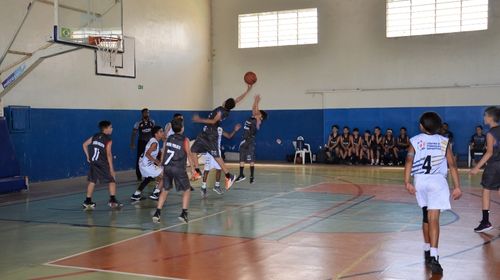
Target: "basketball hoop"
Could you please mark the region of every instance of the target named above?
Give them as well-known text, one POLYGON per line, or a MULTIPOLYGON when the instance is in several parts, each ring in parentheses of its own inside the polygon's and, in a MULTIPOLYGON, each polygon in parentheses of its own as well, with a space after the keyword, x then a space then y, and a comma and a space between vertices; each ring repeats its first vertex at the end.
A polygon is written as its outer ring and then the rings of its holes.
POLYGON ((116 56, 120 47, 121 40, 119 37, 101 36, 89 36, 88 39, 90 45, 96 46, 99 54, 104 62, 109 64, 111 68, 112 67, 116 67, 115 60, 116 60, 116 56))

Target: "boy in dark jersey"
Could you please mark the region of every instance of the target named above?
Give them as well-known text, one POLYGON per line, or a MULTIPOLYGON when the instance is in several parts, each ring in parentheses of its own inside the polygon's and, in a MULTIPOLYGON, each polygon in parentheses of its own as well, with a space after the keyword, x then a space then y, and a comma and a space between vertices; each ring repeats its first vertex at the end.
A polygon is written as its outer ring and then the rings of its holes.
POLYGON ((338 132, 339 131, 339 127, 337 125, 333 125, 331 128, 331 132, 328 139, 327 149, 326 153, 328 158, 330 162, 332 162, 337 158, 340 156, 339 153, 340 147, 339 149, 340 143, 340 136, 338 132))
POLYGON ((112 147, 112 141, 111 136, 113 129, 110 121, 100 121, 99 126, 100 132, 86 140, 83 144, 83 150, 86 156, 87 161, 90 165, 88 176, 88 183, 86 199, 83 203, 83 208, 86 210, 92 210, 96 208, 96 203, 92 201, 92 196, 96 183, 100 182, 101 183, 109 184, 109 188, 110 198, 108 204, 112 209, 120 207, 124 205, 116 200, 116 192, 115 173, 113 165, 112 147))
POLYGON ((374 156, 374 160, 372 161, 372 165, 379 165, 380 163, 381 156, 383 149, 383 136, 381 133, 381 128, 377 126, 374 130, 374 133, 372 137, 372 145, 374 156))
POLYGON ((363 140, 361 136, 359 134, 359 130, 358 128, 354 128, 353 130, 351 146, 351 161, 356 164, 360 162, 361 158, 361 149, 363 140))
MULTIPOLYGON (((222 106, 218 107, 211 112, 206 119, 202 118, 197 115, 193 115, 193 122, 205 124, 203 131, 199 134, 191 148, 191 152, 195 154, 195 158, 199 154, 210 153, 220 166, 226 177, 226 190, 229 190, 235 181, 236 177, 230 173, 221 156, 218 143, 219 136, 218 129, 220 126, 222 121, 228 117, 231 110, 246 97, 252 88, 249 84, 247 90, 241 95, 235 99, 234 98, 230 98, 225 101, 222 106)), ((200 170, 198 161, 194 161, 195 167, 196 175, 199 179, 202 174, 200 170)))
POLYGON ((340 159, 346 163, 351 156, 351 150, 352 138, 350 134, 350 129, 346 125, 343 129, 343 133, 340 137, 340 159))
POLYGON ((243 139, 240 145, 240 172, 236 182, 240 182, 246 179, 244 172, 244 167, 245 163, 250 163, 250 184, 254 183, 255 159, 255 148, 256 144, 255 139, 257 132, 260 128, 263 121, 267 119, 267 113, 264 111, 259 109, 259 103, 261 99, 260 95, 256 95, 252 108, 252 116, 245 122, 244 126, 243 139))
POLYGON ((388 164, 386 165, 392 166, 397 158, 396 143, 396 141, 393 135, 393 131, 390 127, 388 130, 387 128, 386 134, 383 139, 383 143, 384 157, 383 164, 388 164))
POLYGON ((471 149, 470 152, 471 157, 475 163, 476 161, 475 154, 478 153, 484 154, 486 150, 486 136, 483 132, 483 128, 481 125, 477 126, 476 127, 476 133, 471 137, 470 144, 471 149))
POLYGON ((138 135, 137 146, 136 171, 137 180, 140 181, 142 180, 142 176, 139 167, 139 161, 141 157, 148 142, 153 136, 151 132, 155 125, 155 121, 150 118, 149 109, 145 108, 141 110, 141 117, 142 115, 141 121, 135 122, 131 136, 131 141, 130 146, 132 150, 135 148, 135 138, 136 134, 138 135))
POLYGON ((171 123, 171 127, 175 134, 169 136, 165 142, 163 147, 162 158, 161 162, 164 167, 162 182, 163 188, 158 201, 157 209, 153 217, 153 222, 158 223, 160 220, 162 208, 167 199, 169 191, 174 188, 174 183, 177 191, 183 191, 182 207, 182 211, 178 219, 186 223, 188 222, 188 210, 191 193, 191 184, 186 169, 186 162, 188 159, 193 172, 195 172, 194 167, 194 162, 196 159, 190 151, 189 145, 190 143, 188 138, 183 135, 184 129, 182 120, 178 119, 174 119, 171 123))
POLYGON ((365 162, 369 164, 370 162, 373 166, 374 162, 373 156, 372 139, 371 132, 367 129, 364 133, 363 140, 362 138, 361 156, 360 156, 362 161, 366 160, 365 162))
POLYGON ((482 177, 481 185, 483 186, 482 199, 482 219, 478 227, 473 230, 476 232, 484 232, 493 229, 493 227, 489 219, 490 199, 490 191, 500 191, 500 128, 499 124, 500 120, 500 107, 490 107, 485 110, 484 121, 490 128, 489 132, 487 133, 486 146, 486 151, 482 158, 470 172, 473 176, 480 172, 480 168, 487 164, 482 177))
POLYGON ((400 134, 397 139, 397 145, 398 161, 398 165, 401 165, 405 163, 406 156, 408 149, 410 145, 410 141, 409 137, 407 133, 407 129, 405 127, 401 127, 400 130, 400 134))

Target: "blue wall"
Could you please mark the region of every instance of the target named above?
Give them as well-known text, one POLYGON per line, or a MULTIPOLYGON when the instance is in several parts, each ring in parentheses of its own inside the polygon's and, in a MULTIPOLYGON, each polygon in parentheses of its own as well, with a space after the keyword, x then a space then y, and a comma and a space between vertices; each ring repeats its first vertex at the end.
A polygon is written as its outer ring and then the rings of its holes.
POLYGON ((427 111, 434 111, 440 114, 444 121, 448 123, 451 131, 454 135, 454 150, 462 159, 467 156, 468 146, 471 137, 475 132, 475 126, 483 124, 483 112, 486 107, 471 106, 469 107, 442 107, 408 108, 371 108, 349 109, 328 109, 324 111, 324 119, 325 123, 324 130, 324 139, 327 139, 330 131, 331 125, 336 124, 341 127, 348 126, 352 129, 356 127, 363 131, 368 129, 372 131, 375 126, 380 126, 384 131, 388 128, 392 128, 398 136, 400 127, 405 126, 408 130, 409 135, 413 136, 420 133, 418 121, 421 114, 427 111))
MULTIPOLYGON (((76 109, 31 109, 31 129, 24 133, 10 133, 21 168, 21 174, 29 176, 32 181, 41 181, 86 175, 87 167, 81 145, 83 141, 97 131, 97 124, 100 120, 107 119, 113 121, 113 152, 116 157, 115 164, 117 170, 133 169, 136 152, 129 149, 132 126, 140 117, 140 112, 133 110, 98 110, 76 109)), ((390 127, 396 130, 405 125, 412 136, 418 132, 418 117, 425 111, 433 110, 439 113, 449 124, 455 135, 456 151, 462 156, 466 155, 468 141, 474 132, 474 126, 482 122, 482 114, 484 107, 440 107, 436 108, 382 108, 360 109, 292 110, 269 110, 269 118, 263 125, 257 136, 257 158, 261 160, 284 161, 287 154, 293 153, 292 140, 301 134, 315 151, 326 142, 331 124, 347 125, 352 128, 357 127, 363 130, 372 128, 377 125, 386 128, 390 127), (276 139, 282 139, 282 144, 276 143, 276 139)), ((251 115, 251 111, 234 111, 223 124, 226 131, 231 131, 236 121, 241 123, 251 115)), ((201 130, 201 126, 190 122, 193 112, 183 111, 186 121, 186 135, 193 139, 201 130)), ((152 118, 162 125, 171 119, 174 111, 151 111, 152 118)), ((230 141, 224 139, 223 144, 226 150, 237 150, 241 137, 241 131, 230 141)), ((203 117, 207 112, 200 112, 203 117)))

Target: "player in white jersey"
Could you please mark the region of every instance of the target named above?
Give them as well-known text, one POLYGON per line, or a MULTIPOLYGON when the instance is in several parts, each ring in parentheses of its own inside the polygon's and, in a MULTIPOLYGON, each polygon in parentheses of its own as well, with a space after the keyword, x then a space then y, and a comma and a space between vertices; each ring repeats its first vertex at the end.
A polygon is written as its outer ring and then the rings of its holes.
POLYGON ((460 199, 461 195, 460 182, 457 168, 455 160, 449 144, 449 139, 438 134, 443 122, 436 112, 425 112, 420 119, 420 129, 423 133, 411 138, 405 168, 404 178, 406 188, 410 194, 416 195, 417 201, 423 212, 423 218, 424 254, 426 263, 430 268, 433 274, 442 274, 443 270, 439 262, 438 248, 439 236, 439 219, 441 211, 451 209, 450 202, 450 193, 447 181, 448 169, 449 168, 454 185, 452 196, 454 200, 460 199), (414 179, 413 185, 411 179, 412 175, 414 179))
MULTIPOLYGON (((166 135, 166 139, 170 136, 174 134, 175 134, 171 126, 171 122, 168 122, 165 126, 164 130, 166 135)), ((179 113, 175 113, 172 120, 179 119, 182 121, 184 120, 183 115, 179 113)))
MULTIPOLYGON (((207 183, 208 177, 210 170, 215 169, 216 171, 216 178, 215 185, 213 188, 214 192, 220 195, 224 193, 220 186, 220 182, 222 173, 222 169, 215 159, 209 152, 204 155, 205 161, 202 186, 200 190, 202 198, 207 198, 207 183)), ((218 127, 218 146, 220 151, 221 146, 222 136, 228 139, 233 138, 236 133, 241 129, 241 124, 236 124, 232 132, 230 133, 225 132, 222 127, 218 127)))
MULTIPOLYGON (((152 130, 153 137, 148 142, 142 155, 139 160, 139 168, 142 175, 144 179, 131 197, 131 201, 140 201, 142 198, 142 192, 147 185, 151 182, 160 177, 163 171, 160 161, 158 158, 160 147, 159 141, 163 139, 164 141, 165 135, 163 129, 159 126, 155 126, 152 130)), ((156 186, 154 193, 149 198, 156 200, 160 192, 156 186)))

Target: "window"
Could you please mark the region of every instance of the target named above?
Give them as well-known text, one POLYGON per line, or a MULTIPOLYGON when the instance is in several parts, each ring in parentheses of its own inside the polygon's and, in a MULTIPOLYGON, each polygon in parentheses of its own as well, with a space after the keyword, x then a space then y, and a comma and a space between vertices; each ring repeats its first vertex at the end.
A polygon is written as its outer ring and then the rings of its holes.
POLYGON ((295 45, 317 44, 318 40, 317 8, 312 9, 306 9, 248 14, 239 15, 238 19, 239 23, 239 48, 250 48, 295 45))
POLYGON ((421 35, 458 32, 485 30, 488 28, 488 0, 387 0, 386 13, 387 28, 386 33, 387 37, 397 37, 421 35))

